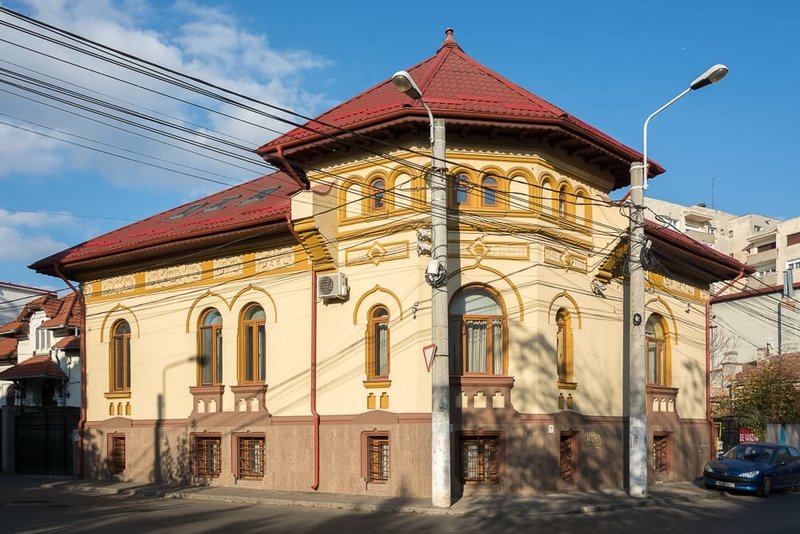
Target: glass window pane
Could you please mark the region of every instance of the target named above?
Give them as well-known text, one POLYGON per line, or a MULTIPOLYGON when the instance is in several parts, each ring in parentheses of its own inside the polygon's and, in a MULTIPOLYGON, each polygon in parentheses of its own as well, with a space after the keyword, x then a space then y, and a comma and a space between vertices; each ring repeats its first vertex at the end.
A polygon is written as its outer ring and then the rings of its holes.
POLYGON ((503 348, 503 334, 502 321, 497 319, 493 321, 492 329, 493 335, 493 374, 499 375, 504 373, 503 348))
POLYGON ((467 367, 466 372, 477 373, 482 373, 486 372, 486 358, 487 352, 486 325, 486 321, 467 321, 466 326, 466 340, 467 348, 466 363, 467 367))
POLYGON ((209 328, 203 328, 201 331, 201 346, 202 384, 213 384, 213 368, 212 337, 213 331, 209 328))
POLYGON ((265 313, 262 307, 258 306, 250 306, 245 313, 244 320, 249 321, 265 320, 265 313))
POLYGON ((262 381, 266 380, 266 339, 265 324, 258 324, 258 365, 259 373, 258 380, 262 381))
POLYGON ((388 324, 384 322, 375 324, 375 330, 374 334, 375 338, 375 371, 377 376, 388 376, 388 324))
POLYGON ((247 325, 244 330, 244 363, 245 367, 244 372, 244 380, 249 381, 254 381, 254 364, 255 360, 254 355, 254 329, 252 325, 247 325))

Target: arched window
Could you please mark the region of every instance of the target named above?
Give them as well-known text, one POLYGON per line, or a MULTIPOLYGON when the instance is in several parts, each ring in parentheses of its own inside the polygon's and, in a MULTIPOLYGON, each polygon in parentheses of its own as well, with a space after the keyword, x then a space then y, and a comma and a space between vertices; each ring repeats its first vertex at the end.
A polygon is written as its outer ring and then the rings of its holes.
POLYGON ((671 384, 670 372, 669 349, 667 341, 665 322, 663 317, 658 314, 654 313, 647 319, 645 331, 647 350, 647 378, 648 384, 667 386, 671 384))
POLYGON ((566 186, 562 186, 558 191, 558 195, 557 199, 558 205, 558 215, 560 219, 565 219, 569 216, 568 201, 568 195, 567 191, 566 186))
POLYGON ((216 385, 222 383, 223 377, 222 357, 223 353, 222 348, 222 318, 220 314, 217 310, 212 308, 204 312, 200 321, 199 349, 200 369, 201 367, 200 380, 201 385, 216 385))
POLYGON ((556 318, 557 331, 556 340, 556 359, 558 379, 560 384, 568 384, 574 382, 573 371, 573 344, 572 337, 571 318, 569 313, 565 308, 561 308, 557 311, 556 318))
POLYGON ((369 380, 388 378, 389 374, 390 351, 389 346, 389 313, 385 306, 378 305, 370 309, 367 336, 367 365, 366 373, 369 380))
POLYGON ((494 207, 497 205, 497 201, 498 181, 493 177, 486 177, 482 182, 482 205, 485 207, 494 207))
POLYGON ((110 382, 110 390, 114 392, 129 391, 131 385, 130 372, 131 368, 130 355, 130 345, 131 329, 129 323, 124 320, 120 320, 113 325, 112 330, 111 343, 110 382))
POLYGON ((450 304, 450 350, 451 372, 455 374, 480 374, 503 375, 507 372, 505 333, 505 319, 502 308, 497 299, 489 290, 483 287, 472 286, 463 289, 456 294, 450 304))
POLYGON ((370 185, 370 211, 381 211, 386 209, 386 181, 382 178, 375 178, 370 185))
POLYGON ((239 362, 239 383, 257 383, 266 381, 266 329, 265 325, 266 315, 263 308, 257 304, 249 304, 241 315, 240 336, 241 344, 239 362))
POLYGON ((462 174, 456 177, 455 202, 457 206, 465 206, 469 204, 469 191, 471 187, 471 184, 467 176, 462 174))

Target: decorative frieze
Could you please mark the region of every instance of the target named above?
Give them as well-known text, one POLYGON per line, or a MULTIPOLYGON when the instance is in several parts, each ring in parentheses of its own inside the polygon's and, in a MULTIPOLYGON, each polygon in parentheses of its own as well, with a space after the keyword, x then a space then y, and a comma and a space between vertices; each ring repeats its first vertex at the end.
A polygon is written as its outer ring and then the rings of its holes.
POLYGON ((235 276, 239 276, 243 274, 243 256, 231 256, 233 257, 220 258, 213 260, 213 276, 216 278, 235 276))
POLYGON ((690 285, 664 276, 660 274, 648 271, 646 274, 646 282, 649 287, 677 297, 682 297, 689 298, 698 302, 704 302, 707 298, 707 293, 699 288, 690 285))
POLYGON ((409 258, 409 244, 407 240, 402 242, 382 243, 376 242, 369 246, 353 248, 346 251, 346 265, 358 265, 372 263, 377 266, 383 261, 409 258))
POLYGON ((256 253, 256 272, 265 272, 288 268, 294 266, 294 252, 291 246, 267 251, 263 251, 256 253))
POLYGON ((135 275, 130 274, 128 275, 123 275, 104 279, 101 284, 101 290, 103 295, 111 295, 123 293, 131 291, 135 288, 136 284, 135 279, 135 275))
POLYGON ((449 249, 449 255, 457 255, 461 257, 472 257, 477 260, 481 260, 485 258, 494 259, 500 259, 521 260, 526 261, 530 259, 530 249, 528 244, 511 242, 487 241, 481 238, 472 241, 455 243, 451 243, 449 249))
POLYGON ((544 263, 557 266, 568 270, 572 270, 582 272, 587 272, 588 268, 588 258, 584 256, 576 254, 568 250, 560 249, 554 247, 544 246, 544 263))
POLYGON ((181 285, 199 281, 202 276, 202 269, 199 263, 172 266, 144 272, 146 289, 153 289, 181 285))

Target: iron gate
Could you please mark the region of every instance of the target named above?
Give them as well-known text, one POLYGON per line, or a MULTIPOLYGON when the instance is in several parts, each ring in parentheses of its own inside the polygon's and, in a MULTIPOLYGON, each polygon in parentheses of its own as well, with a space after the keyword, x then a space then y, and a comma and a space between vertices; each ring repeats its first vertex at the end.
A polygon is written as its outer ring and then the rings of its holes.
POLYGON ((73 475, 73 432, 77 427, 80 415, 78 408, 47 408, 39 409, 26 407, 23 411, 17 413, 15 420, 15 472, 19 474, 40 474, 73 475))

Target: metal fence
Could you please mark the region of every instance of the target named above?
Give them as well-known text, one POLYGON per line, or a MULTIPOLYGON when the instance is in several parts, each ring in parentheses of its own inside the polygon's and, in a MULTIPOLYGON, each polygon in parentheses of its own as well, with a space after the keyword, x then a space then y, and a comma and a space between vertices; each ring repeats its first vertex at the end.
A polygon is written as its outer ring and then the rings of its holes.
POLYGON ((72 436, 80 417, 79 409, 61 408, 27 408, 16 414, 14 426, 15 472, 19 474, 42 474, 69 475, 73 474, 73 443, 72 436))

